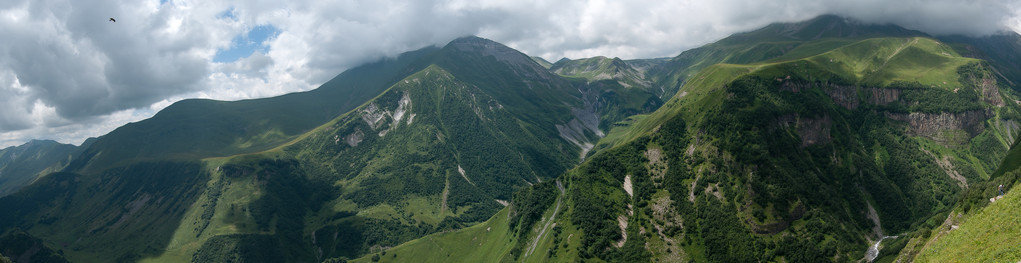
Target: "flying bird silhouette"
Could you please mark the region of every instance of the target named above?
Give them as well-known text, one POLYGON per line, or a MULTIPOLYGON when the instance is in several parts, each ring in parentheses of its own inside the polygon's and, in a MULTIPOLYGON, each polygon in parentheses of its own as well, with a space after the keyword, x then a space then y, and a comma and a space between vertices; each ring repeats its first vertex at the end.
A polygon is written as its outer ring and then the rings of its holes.
POLYGON ((109 17, 109 21, 112 22, 116 22, 116 20, 115 19, 111 17, 110 19, 109 17))

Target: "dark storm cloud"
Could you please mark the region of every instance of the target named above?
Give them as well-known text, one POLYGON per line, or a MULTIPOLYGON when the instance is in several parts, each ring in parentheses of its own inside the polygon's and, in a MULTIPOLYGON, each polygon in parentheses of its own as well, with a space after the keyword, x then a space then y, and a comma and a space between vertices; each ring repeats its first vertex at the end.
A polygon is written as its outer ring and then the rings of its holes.
POLYGON ((1021 5, 1019 1, 946 0, 911 0, 899 1, 862 0, 858 1, 834 1, 827 6, 829 13, 853 17, 863 21, 878 23, 890 23, 936 35, 945 35, 956 34, 972 36, 979 36, 993 34, 1007 29, 1010 19, 1019 15, 1021 5))

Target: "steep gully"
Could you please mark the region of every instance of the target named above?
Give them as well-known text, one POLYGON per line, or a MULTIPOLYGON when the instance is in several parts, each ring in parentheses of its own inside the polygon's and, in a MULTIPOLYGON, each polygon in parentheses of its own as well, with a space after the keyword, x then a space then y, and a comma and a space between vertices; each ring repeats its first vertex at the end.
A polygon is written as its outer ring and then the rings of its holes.
POLYGON ((556 182, 557 187, 560 192, 560 194, 557 199, 557 205, 553 213, 547 221, 546 219, 546 223, 543 227, 540 232, 533 241, 529 248, 524 255, 526 257, 532 254, 540 240, 542 239, 548 229, 549 229, 561 207, 564 193, 564 188, 558 179, 556 182))

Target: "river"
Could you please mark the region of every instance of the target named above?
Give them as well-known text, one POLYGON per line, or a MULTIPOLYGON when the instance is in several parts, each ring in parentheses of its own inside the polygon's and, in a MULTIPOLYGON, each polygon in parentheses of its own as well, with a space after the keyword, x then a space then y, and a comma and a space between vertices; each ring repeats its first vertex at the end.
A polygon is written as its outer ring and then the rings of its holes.
POLYGON ((877 241, 871 246, 869 248, 866 253, 865 258, 867 262, 873 262, 876 258, 878 256, 879 250, 879 246, 882 241, 889 238, 898 238, 898 236, 883 236, 882 238, 877 241))

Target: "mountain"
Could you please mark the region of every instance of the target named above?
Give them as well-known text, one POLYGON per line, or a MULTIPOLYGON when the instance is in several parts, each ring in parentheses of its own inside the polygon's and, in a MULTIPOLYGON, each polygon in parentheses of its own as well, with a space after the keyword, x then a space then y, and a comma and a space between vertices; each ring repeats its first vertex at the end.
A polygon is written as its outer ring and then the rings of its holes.
POLYGON ((140 159, 154 160, 169 159, 195 159, 226 156, 269 149, 288 142, 343 113, 347 112, 376 96, 405 76, 428 66, 420 63, 423 57, 436 51, 437 47, 428 47, 423 49, 406 53, 391 59, 385 59, 347 70, 314 90, 261 99, 234 101, 218 101, 202 99, 190 99, 175 103, 148 119, 120 127, 99 139, 84 151, 82 158, 77 158, 70 168, 88 172, 98 172, 108 168, 124 165, 140 159))
MULTIPOLYGON (((316 90, 265 99, 228 102, 193 100, 179 101, 149 119, 127 125, 99 138, 60 172, 49 175, 16 194, 0 199, 0 229, 18 228, 60 250, 72 261, 225 261, 233 259, 276 261, 287 259, 317 261, 329 258, 352 258, 432 233, 461 228, 486 220, 511 199, 513 190, 550 180, 575 164, 603 133, 601 122, 615 122, 614 116, 625 116, 620 107, 599 103, 610 99, 597 87, 558 76, 520 52, 489 40, 466 36, 441 47, 430 47, 347 71, 316 90)), ((630 97, 611 99, 639 105, 656 96, 649 94, 632 103, 630 97)), ((658 105, 638 109, 622 108, 636 113, 648 113, 658 105)))
POLYGON ((610 130, 616 122, 633 115, 651 112, 661 106, 664 101, 657 95, 660 91, 654 90, 651 82, 646 74, 646 70, 663 62, 656 59, 624 61, 618 58, 594 57, 592 58, 573 60, 563 59, 552 65, 549 70, 572 81, 580 89, 585 91, 587 101, 599 108, 606 109, 599 112, 600 117, 599 130, 604 131, 610 130))
POLYGON ((634 88, 647 90, 651 88, 651 83, 649 83, 643 71, 637 69, 626 62, 618 58, 594 57, 593 58, 574 60, 561 60, 551 66, 550 70, 559 75, 573 77, 583 78, 589 81, 609 80, 610 79, 614 80, 620 85, 627 88, 634 88))
POLYGON ((794 23, 775 23, 758 30, 731 35, 717 42, 683 52, 662 65, 650 70, 654 82, 663 88, 663 97, 670 98, 695 74, 707 67, 717 64, 744 64, 767 61, 782 61, 813 56, 856 41, 876 37, 903 37, 926 36, 924 33, 906 29, 893 25, 878 25, 866 24, 850 19, 832 15, 824 15, 810 20, 794 23))
MULTIPOLYGON (((508 208, 509 222, 500 214, 479 228, 436 234, 372 255, 380 261, 403 261, 421 258, 454 261, 481 256, 523 261, 562 261, 595 260, 637 262, 660 261, 773 261, 802 262, 871 260, 874 254, 887 261, 928 237, 952 211, 988 193, 989 186, 1003 179, 1001 160, 1010 165, 1008 149, 1017 139, 1021 107, 1016 102, 1013 81, 1003 73, 1006 64, 959 51, 981 50, 980 45, 946 41, 891 25, 868 25, 832 16, 823 16, 806 22, 775 24, 685 52, 647 72, 654 86, 663 87, 670 99, 652 114, 632 116, 616 124, 583 163, 557 178, 565 187, 563 194, 548 185, 520 191, 508 208), (869 251, 870 246, 888 235, 896 235, 881 252, 869 251)), ((591 60, 576 63, 596 72, 602 67, 591 60)))
MULTIPOLYGON (((73 145, 63 144, 50 140, 33 140, 22 145, 10 147, 0 150, 0 197, 13 193, 30 184, 42 176, 54 171, 58 171, 68 164, 79 148, 73 145)), ((89 145, 93 140, 88 140, 82 147, 89 145)))
POLYGON ((956 50, 965 56, 977 58, 988 61, 997 75, 1008 80, 1010 86, 1016 90, 1021 84, 1021 53, 1013 52, 1021 48, 1021 36, 1013 32, 1000 32, 1002 33, 981 37, 951 36, 942 36, 939 40, 950 43, 957 43, 954 46, 956 50))
POLYGON ((0 200, 0 241, 6 242, 2 255, 42 254, 75 262, 370 261, 726 261, 820 262, 925 257, 931 239, 952 215, 976 213, 974 222, 987 222, 981 211, 1000 214, 1013 202, 1010 196, 992 205, 982 202, 993 185, 1010 181, 1021 161, 1010 148, 1019 138, 1021 113, 1010 56, 1015 37, 937 38, 893 25, 870 25, 834 16, 823 16, 803 22, 774 24, 755 31, 740 33, 668 59, 627 60, 599 57, 549 63, 484 38, 466 37, 353 68, 314 90, 263 99, 238 101, 188 100, 173 104, 149 119, 126 125, 64 154, 66 162, 44 162, 27 172, 34 182, 0 200))
MULTIPOLYGON (((929 37, 907 36, 904 30, 840 30, 848 35, 811 34, 798 25, 818 25, 816 20, 738 35, 743 45, 762 45, 749 36, 775 36, 776 28, 800 28, 796 36, 827 36, 806 41, 787 52, 771 55, 769 50, 730 53, 726 64, 711 56, 691 64, 710 63, 686 80, 679 93, 654 113, 635 121, 630 128, 618 132, 627 135, 565 176, 572 210, 559 224, 570 234, 572 226, 584 234, 578 247, 581 258, 594 257, 610 260, 637 260, 679 258, 700 261, 848 261, 862 259, 870 242, 888 234, 901 234, 935 227, 969 185, 989 179, 1015 137, 1018 108, 1004 79, 998 78, 987 62, 960 56, 951 46, 929 37), (615 189, 616 195, 587 189, 615 189), (635 194, 622 194, 632 184, 635 194)), ((729 44, 730 38, 709 46, 729 44)), ((843 29, 854 25, 822 27, 843 29)))

